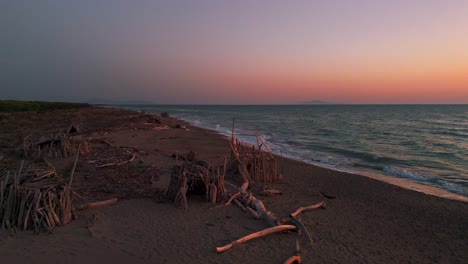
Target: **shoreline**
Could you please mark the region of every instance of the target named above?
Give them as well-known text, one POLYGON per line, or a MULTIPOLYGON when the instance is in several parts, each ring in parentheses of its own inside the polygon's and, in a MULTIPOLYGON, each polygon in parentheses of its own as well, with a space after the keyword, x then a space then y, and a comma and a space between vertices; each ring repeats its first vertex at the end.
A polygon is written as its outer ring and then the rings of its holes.
MULTIPOLYGON (((346 169, 340 169, 315 162, 308 162, 297 157, 287 156, 283 156, 278 154, 274 154, 276 157, 290 159, 298 162, 302 162, 308 165, 315 166, 319 168, 327 169, 339 172, 351 174, 369 178, 380 181, 400 187, 404 189, 448 199, 466 202, 468 202, 468 196, 464 196, 438 187, 424 184, 405 178, 386 174, 375 171, 356 170, 352 168, 346 169)), ((229 140, 230 135, 221 131, 205 127, 200 126, 182 118, 174 116, 174 118, 187 123, 191 126, 210 131, 219 134, 229 140)), ((242 144, 250 146, 253 144, 243 141, 239 139, 242 144)), ((158 113, 149 112, 153 114, 160 114, 158 113)))
MULTIPOLYGON (((157 116, 115 108, 91 107, 86 109, 40 113, 19 113, 0 120, 0 142, 7 151, 0 165, 16 169, 19 161, 15 151, 26 135, 33 134, 35 138, 67 126, 70 120, 80 119, 81 125, 80 136, 95 138, 91 143, 91 153, 80 157, 73 183, 74 189, 87 200, 80 203, 118 197, 120 202, 111 206, 80 211, 78 220, 65 226, 54 229, 52 234, 35 235, 30 231, 15 232, 8 230, 0 230, 0 253, 8 263, 48 263, 57 261, 69 263, 98 263, 111 260, 115 263, 281 263, 294 252, 295 234, 276 234, 240 245, 222 254, 217 254, 213 248, 267 227, 264 221, 256 220, 233 205, 219 208, 206 202, 204 196, 190 195, 188 210, 177 209, 173 204, 154 202, 156 194, 168 186, 175 161, 171 154, 194 152, 202 160, 220 163, 229 152, 229 145, 226 138, 218 133, 171 118, 157 117, 160 122, 148 123, 157 116), (104 162, 103 152, 127 161, 132 153, 137 153, 136 159, 118 167, 97 168, 95 161, 104 162), (91 219, 97 219, 93 226, 89 227, 91 219), (189 130, 177 128, 185 124, 189 130)), ((327 208, 301 214, 300 219, 310 232, 314 242, 313 248, 304 247, 301 254, 305 263, 460 263, 467 259, 466 242, 468 235, 468 203, 424 194, 359 175, 331 170, 284 157, 280 161, 284 169, 283 181, 268 186, 282 191, 282 195, 271 197, 261 197, 266 207, 280 217, 287 216, 299 207, 326 200, 327 208), (336 197, 326 199, 321 193, 336 197)), ((58 172, 66 176, 70 159, 51 159, 58 172)))

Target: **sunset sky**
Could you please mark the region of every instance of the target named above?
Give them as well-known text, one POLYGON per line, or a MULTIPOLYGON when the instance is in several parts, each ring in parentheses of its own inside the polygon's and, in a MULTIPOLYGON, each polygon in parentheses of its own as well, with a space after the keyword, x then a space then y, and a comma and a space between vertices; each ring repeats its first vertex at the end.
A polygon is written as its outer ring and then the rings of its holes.
POLYGON ((286 104, 317 100, 339 103, 468 103, 468 0, 395 0, 391 1, 367 0, 321 0, 288 1, 260 0, 256 1, 188 0, 147 1, 101 0, 60 1, 17 0, 0 2, 0 99, 83 101, 101 99, 122 101, 133 100, 174 104, 286 104))

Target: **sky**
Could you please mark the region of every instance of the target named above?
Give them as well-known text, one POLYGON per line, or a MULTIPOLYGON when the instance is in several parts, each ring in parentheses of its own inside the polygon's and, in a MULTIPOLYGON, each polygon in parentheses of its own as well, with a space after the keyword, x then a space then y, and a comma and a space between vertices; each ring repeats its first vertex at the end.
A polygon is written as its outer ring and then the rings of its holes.
POLYGON ((168 104, 291 104, 316 100, 337 103, 363 104, 440 103, 468 103, 468 1, 464 0, 315 0, 293 0, 289 1, 265 0, 169 0, 165 1, 153 0, 56 0, 0 0, 0 99, 67 101, 135 101, 168 104))

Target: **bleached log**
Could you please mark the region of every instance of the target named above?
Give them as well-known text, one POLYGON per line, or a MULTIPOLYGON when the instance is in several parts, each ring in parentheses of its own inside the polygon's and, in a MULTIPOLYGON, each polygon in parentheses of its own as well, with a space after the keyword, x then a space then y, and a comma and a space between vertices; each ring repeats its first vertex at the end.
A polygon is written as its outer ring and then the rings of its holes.
POLYGON ((118 198, 113 198, 108 200, 96 202, 86 204, 86 205, 79 206, 78 209, 81 210, 92 208, 94 208, 106 206, 116 204, 118 200, 118 198))
POLYGON ((216 252, 220 253, 228 250, 233 246, 239 244, 241 244, 253 239, 262 237, 267 235, 270 234, 283 231, 296 230, 297 230, 297 227, 292 225, 278 225, 280 226, 276 226, 259 231, 248 235, 238 239, 224 246, 220 247, 216 247, 216 252))

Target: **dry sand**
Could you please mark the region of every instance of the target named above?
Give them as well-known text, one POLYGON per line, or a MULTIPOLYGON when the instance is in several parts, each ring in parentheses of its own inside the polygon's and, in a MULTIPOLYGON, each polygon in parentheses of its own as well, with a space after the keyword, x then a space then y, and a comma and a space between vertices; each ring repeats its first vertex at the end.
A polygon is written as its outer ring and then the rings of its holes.
MULTIPOLYGON (((81 211, 79 219, 64 227, 55 228, 51 234, 34 234, 30 231, 0 230, 0 258, 3 263, 135 263, 281 263, 294 253, 295 234, 275 234, 237 246, 222 254, 215 253, 214 248, 250 233, 267 227, 264 222, 253 219, 234 206, 215 208, 197 196, 189 197, 189 210, 176 209, 172 204, 155 202, 155 197, 169 184, 170 170, 175 161, 171 156, 175 152, 183 153, 193 150, 201 159, 220 162, 228 152, 228 143, 225 138, 213 132, 195 127, 171 118, 161 118, 162 124, 145 125, 151 116, 124 110, 92 107, 83 109, 56 112, 3 114, 0 119, 0 154, 4 157, 0 162, 0 170, 13 169, 19 164, 18 149, 24 137, 30 134, 41 135, 66 127, 71 121, 80 122, 83 136, 99 139, 92 142, 93 152, 79 160, 73 187, 85 197, 80 203, 114 197, 122 198, 116 205, 81 211), (137 158, 128 164, 113 168, 96 168, 92 162, 108 152, 117 157, 125 158, 129 149, 137 152, 137 158), (86 226, 93 217, 98 218, 89 231, 86 226), (176 124, 185 125, 191 130, 175 128, 176 124), (167 125, 169 129, 157 130, 153 128, 167 125)), ((284 158, 284 182, 272 186, 283 191, 283 196, 263 197, 266 207, 281 217, 287 215, 299 207, 326 200, 328 209, 303 213, 299 217, 307 227, 315 242, 313 248, 303 248, 303 263, 468 263, 468 203, 428 195, 408 190, 367 177, 329 170, 284 158), (337 196, 337 199, 326 199, 320 192, 337 196)), ((65 175, 69 169, 71 160, 55 159, 53 163, 65 175)))

